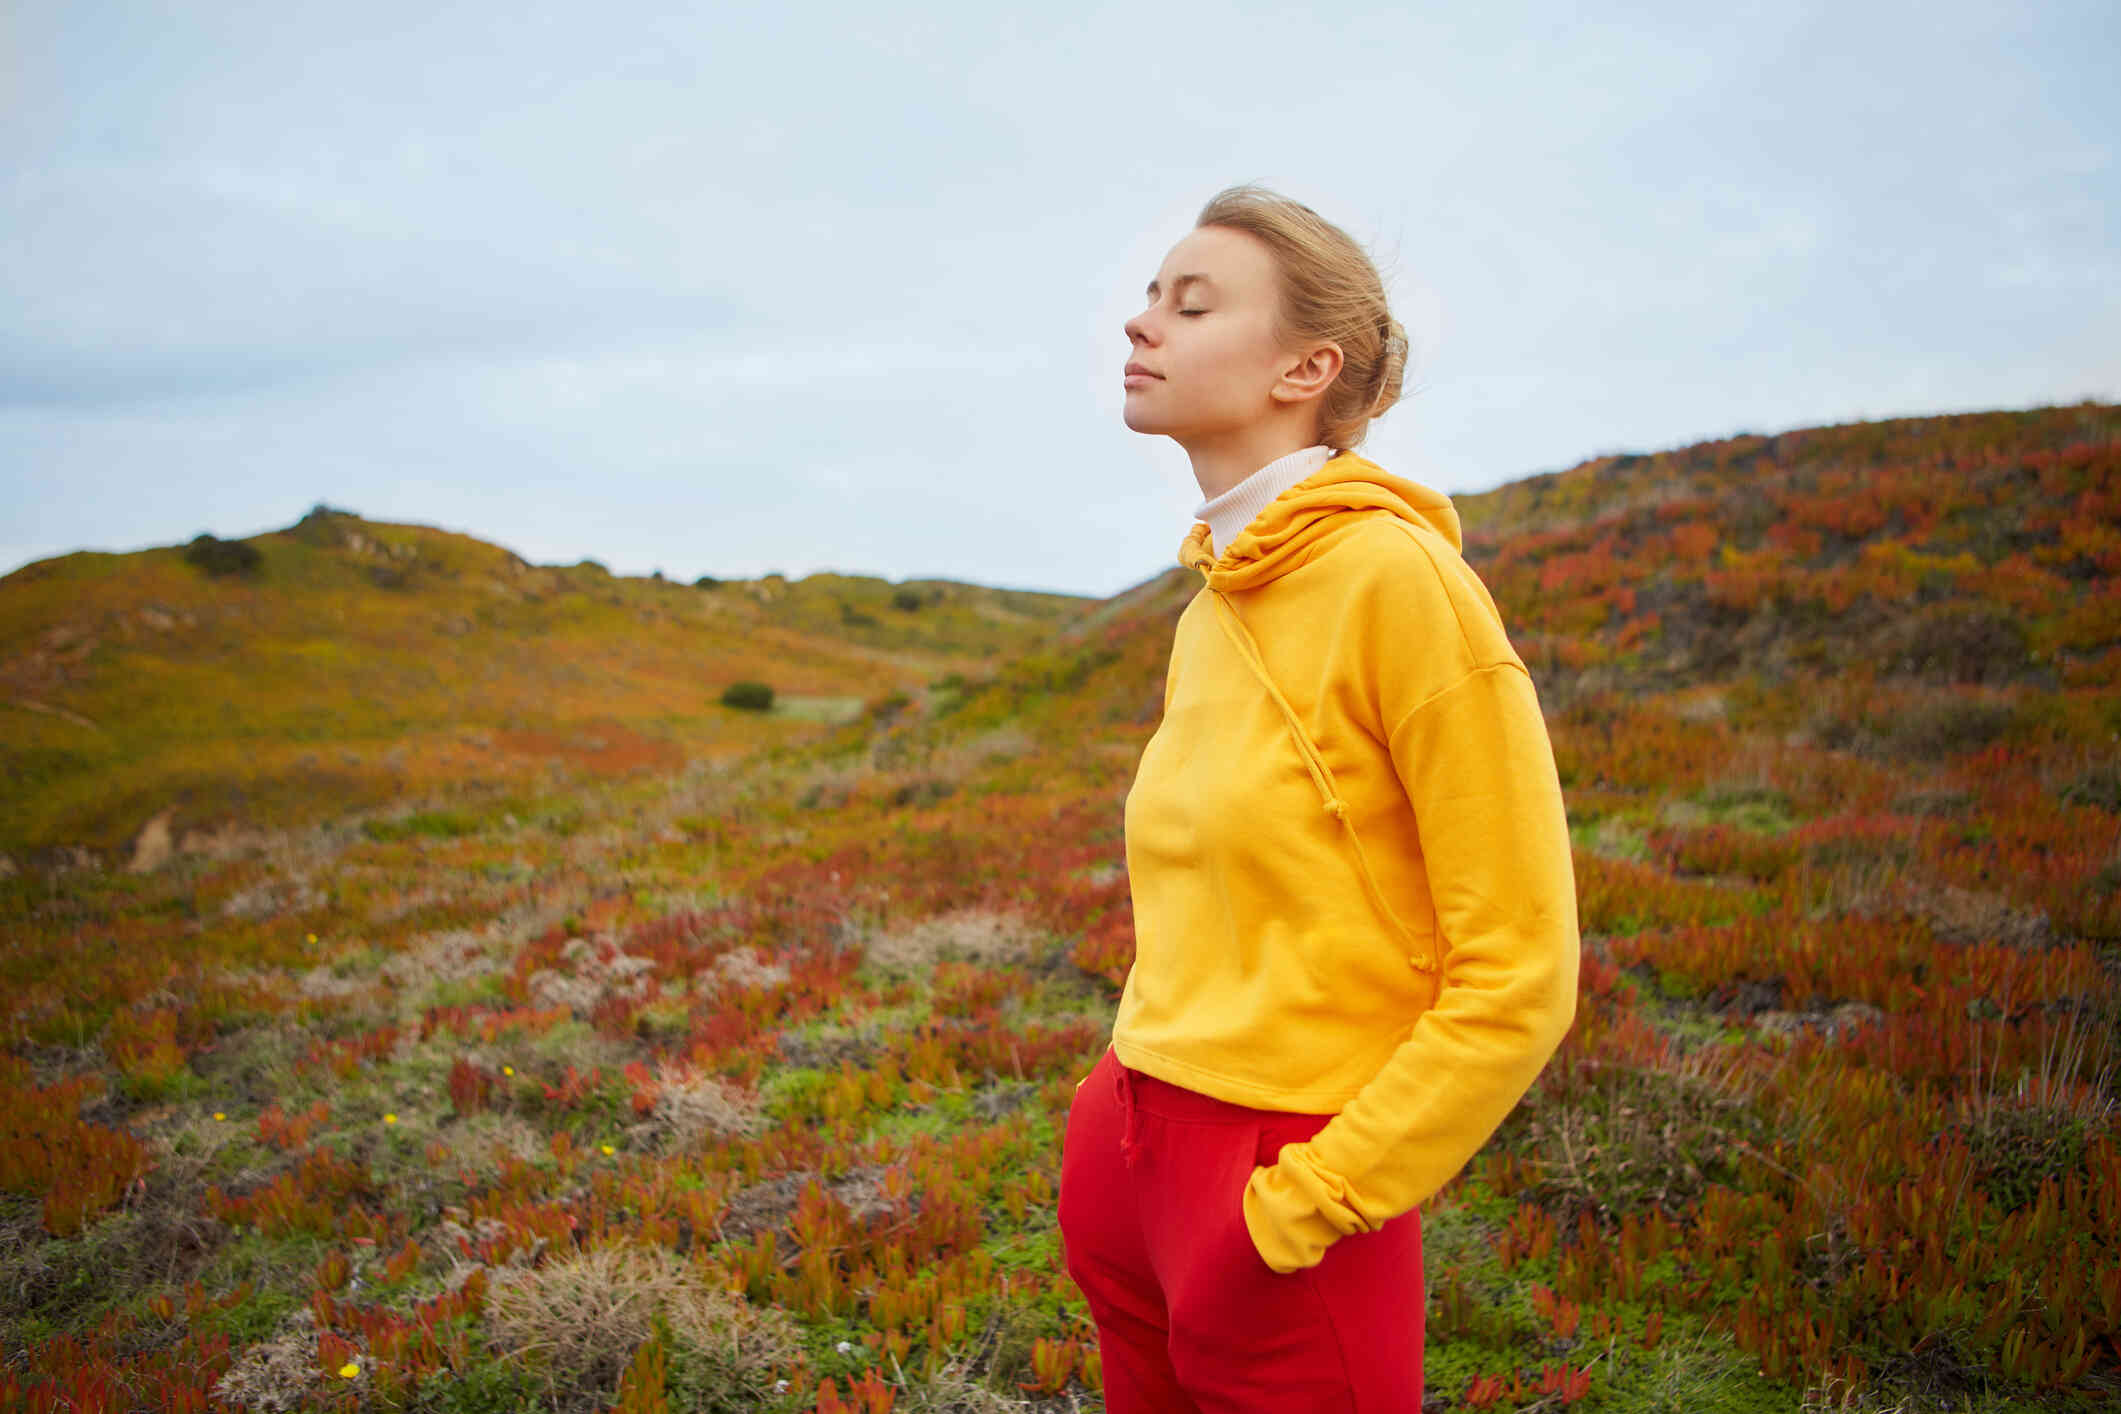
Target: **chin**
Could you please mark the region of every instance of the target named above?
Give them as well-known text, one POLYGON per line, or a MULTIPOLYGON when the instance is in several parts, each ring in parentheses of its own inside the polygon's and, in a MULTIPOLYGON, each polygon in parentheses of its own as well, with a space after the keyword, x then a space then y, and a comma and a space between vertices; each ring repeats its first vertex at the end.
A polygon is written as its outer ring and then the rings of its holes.
POLYGON ((1168 426, 1147 409, 1134 406, 1130 403, 1124 406, 1122 413, 1124 423, 1132 431, 1145 434, 1161 434, 1169 431, 1168 426))

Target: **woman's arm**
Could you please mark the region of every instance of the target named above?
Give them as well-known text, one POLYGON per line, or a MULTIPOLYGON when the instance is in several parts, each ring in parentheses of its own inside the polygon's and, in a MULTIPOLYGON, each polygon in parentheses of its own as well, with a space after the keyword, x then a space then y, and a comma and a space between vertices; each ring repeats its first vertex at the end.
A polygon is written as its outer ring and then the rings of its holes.
MULTIPOLYGON (((1439 997, 1371 1081, 1310 1140, 1284 1146, 1276 1164, 1255 1169, 1244 1195, 1244 1214, 1255 1245, 1271 1267, 1285 1273, 1315 1264, 1340 1236, 1374 1229, 1421 1203, 1458 1172, 1494 1132, 1556 1050, 1574 1017, 1580 946, 1570 843, 1550 742, 1531 679, 1514 655, 1465 670, 1452 684, 1405 708, 1388 729, 1388 747, 1413 809, 1436 911, 1439 997)), ((1502 637, 1498 618, 1460 641, 1489 648, 1502 637)))

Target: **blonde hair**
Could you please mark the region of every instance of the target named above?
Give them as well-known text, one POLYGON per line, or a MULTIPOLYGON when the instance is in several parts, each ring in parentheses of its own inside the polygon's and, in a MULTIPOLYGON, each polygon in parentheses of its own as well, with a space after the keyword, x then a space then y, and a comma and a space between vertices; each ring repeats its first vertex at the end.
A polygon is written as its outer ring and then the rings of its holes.
POLYGON ((1380 275, 1368 254, 1351 237, 1309 207, 1254 184, 1240 184, 1215 194, 1200 211, 1195 228, 1214 226, 1244 231, 1266 244, 1279 271, 1280 307, 1275 326, 1277 342, 1289 348, 1329 340, 1343 352, 1343 368, 1320 400, 1319 441, 1341 452, 1360 445, 1371 422, 1400 400, 1409 347, 1405 329, 1390 313, 1380 275))

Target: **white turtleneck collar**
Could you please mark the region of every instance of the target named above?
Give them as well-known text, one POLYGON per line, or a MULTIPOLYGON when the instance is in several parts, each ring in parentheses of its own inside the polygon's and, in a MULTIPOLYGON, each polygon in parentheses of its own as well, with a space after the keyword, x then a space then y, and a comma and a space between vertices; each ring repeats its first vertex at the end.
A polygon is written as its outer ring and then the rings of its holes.
POLYGON ((1211 549, 1218 557, 1266 506, 1291 487, 1321 468, 1332 457, 1332 449, 1325 445, 1315 445, 1288 454, 1266 464, 1214 498, 1201 502, 1194 510, 1194 519, 1207 522, 1212 534, 1211 549))

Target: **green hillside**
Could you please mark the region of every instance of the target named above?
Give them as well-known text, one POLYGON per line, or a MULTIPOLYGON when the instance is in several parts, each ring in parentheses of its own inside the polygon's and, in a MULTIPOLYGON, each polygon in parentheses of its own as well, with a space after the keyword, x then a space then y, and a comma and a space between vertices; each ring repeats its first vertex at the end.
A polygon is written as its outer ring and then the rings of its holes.
POLYGON ((873 698, 925 692, 928 681, 1024 651, 1084 599, 931 580, 906 583, 832 574, 689 585, 614 576, 591 560, 570 567, 533 566, 500 547, 428 527, 379 524, 321 507, 284 532, 119 555, 85 552, 27 565, 0 580, 0 710, 9 728, 0 751, 0 853, 79 848, 120 856, 158 813, 178 840, 296 824, 457 787, 490 803, 546 783, 552 772, 604 775, 724 759, 855 715, 873 698), (735 711, 720 704, 726 687, 764 681, 777 695, 770 713, 735 711))

